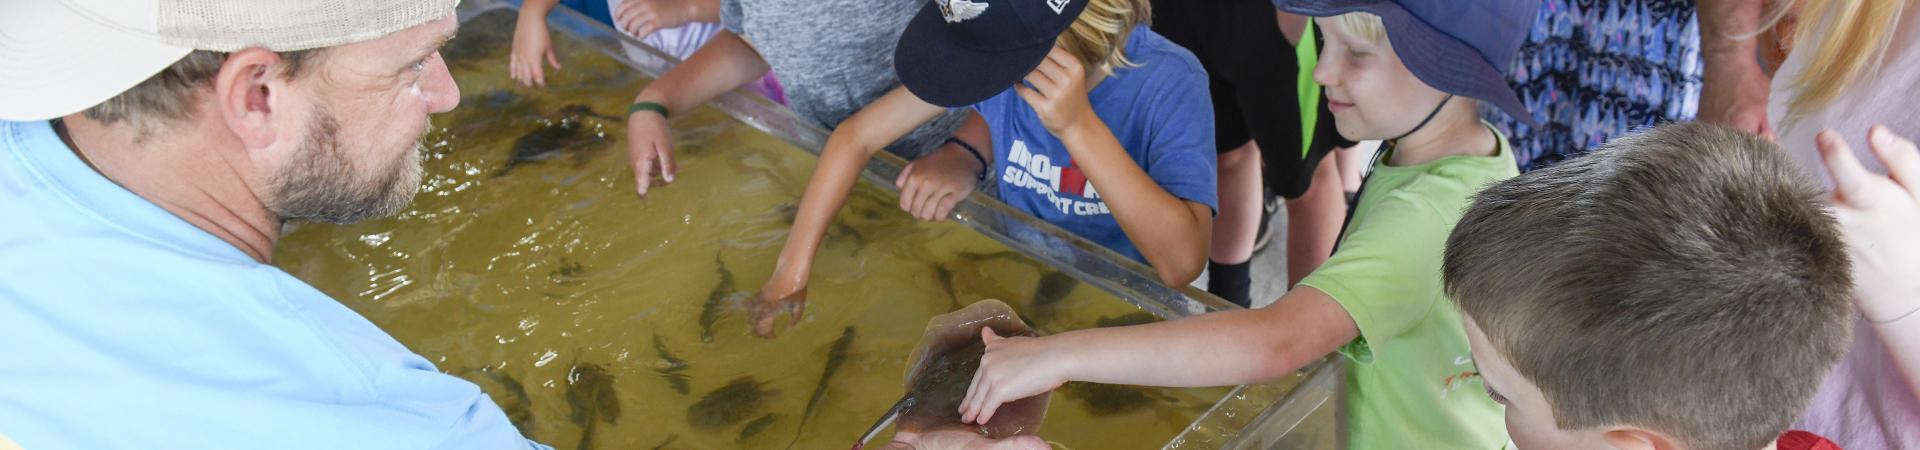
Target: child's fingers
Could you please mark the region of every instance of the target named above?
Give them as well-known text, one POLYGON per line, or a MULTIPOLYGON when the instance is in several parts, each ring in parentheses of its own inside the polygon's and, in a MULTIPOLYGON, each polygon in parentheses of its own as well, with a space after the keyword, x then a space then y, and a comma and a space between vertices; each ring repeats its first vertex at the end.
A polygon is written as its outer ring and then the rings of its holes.
POLYGON ((1916 154, 1916 148, 1913 142, 1894 133, 1883 125, 1876 125, 1867 133, 1872 151, 1878 156, 1886 167, 1890 177, 1896 182, 1911 196, 1920 197, 1920 154, 1916 154))
POLYGON ((944 220, 951 216, 951 212, 962 199, 966 198, 967 194, 963 192, 953 192, 943 197, 939 204, 935 210, 936 220, 944 220))
POLYGON ((937 221, 940 217, 937 213, 938 206, 948 195, 944 190, 936 189, 929 189, 918 206, 919 215, 922 221, 937 221))
POLYGON ((1874 175, 1865 170, 1854 156, 1852 148, 1836 133, 1828 129, 1817 135, 1815 141, 1825 163, 1826 169, 1833 181, 1835 197, 1842 203, 1851 206, 1858 207, 1867 200, 1869 183, 1874 175))
POLYGON ((1054 91, 1055 83, 1044 75, 1040 71, 1036 70, 1022 79, 1026 82, 1026 86, 1041 94, 1043 98, 1054 91))
POLYGON ((894 184, 904 190, 915 168, 919 164, 915 163, 908 163, 897 176, 894 184))
POLYGON ((671 149, 663 146, 656 151, 659 159, 659 167, 662 175, 662 179, 667 183, 673 183, 677 172, 677 166, 671 149))
POLYGON ((988 394, 974 423, 982 425, 989 423, 996 411, 1003 401, 998 398, 1000 396, 998 387, 989 390, 988 394))
POLYGON ((984 392, 981 385, 984 378, 985 372, 980 368, 976 368, 976 372, 970 382, 968 390, 961 404, 960 411, 963 423, 971 423, 971 418, 973 414, 977 409, 975 406, 979 401, 984 392))
POLYGON ((1015 85, 1016 94, 1028 103, 1030 107, 1037 109, 1046 102, 1043 95, 1031 88, 1025 86, 1015 85))
POLYGON ((614 12, 614 17, 617 23, 624 22, 631 13, 634 8, 639 2, 632 0, 626 0, 621 2, 614 12))
POLYGON ((637 183, 636 187, 638 195, 645 197, 648 193, 651 184, 653 161, 652 157, 642 156, 633 162, 632 167, 634 171, 637 183))
POLYGON ((917 200, 919 192, 919 184, 910 180, 907 184, 902 185, 900 197, 900 207, 902 211, 911 214, 914 210, 913 206, 917 200))
POLYGON ((1033 67, 1033 71, 1027 72, 1027 83, 1040 90, 1049 94, 1054 93, 1054 87, 1060 87, 1060 85, 1066 85, 1066 79, 1062 79, 1057 71, 1048 71, 1046 62, 1041 62, 1041 67, 1033 67))
POLYGON ((1081 65, 1077 58, 1062 48, 1056 47, 1046 55, 1048 60, 1052 61, 1061 68, 1071 72, 1077 72, 1081 71, 1081 65))
POLYGON ((1053 81, 1057 85, 1069 85, 1075 77, 1072 73, 1073 71, 1050 56, 1047 60, 1043 61, 1035 70, 1042 73, 1053 81))
POLYGON ((556 54, 550 47, 545 53, 547 60, 551 67, 557 70, 562 68, 560 64, 557 59, 556 54))

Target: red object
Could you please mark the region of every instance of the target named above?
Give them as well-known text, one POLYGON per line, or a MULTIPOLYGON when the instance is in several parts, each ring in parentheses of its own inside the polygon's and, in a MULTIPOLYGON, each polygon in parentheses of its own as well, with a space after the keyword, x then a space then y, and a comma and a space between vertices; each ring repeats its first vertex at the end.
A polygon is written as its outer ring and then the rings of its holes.
POLYGON ((1779 437, 1776 442, 1776 450, 1843 450, 1839 445, 1823 437, 1806 431, 1790 430, 1779 437))

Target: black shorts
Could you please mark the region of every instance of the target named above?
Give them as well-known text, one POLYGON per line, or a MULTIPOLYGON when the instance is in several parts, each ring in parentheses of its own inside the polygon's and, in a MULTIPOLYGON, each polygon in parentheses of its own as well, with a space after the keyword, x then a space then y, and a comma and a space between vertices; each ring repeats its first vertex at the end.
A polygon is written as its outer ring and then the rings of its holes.
POLYGON ((1339 136, 1322 97, 1314 140, 1303 153, 1301 146, 1301 123, 1297 79, 1300 69, 1293 49, 1276 23, 1274 7, 1269 0, 1154 0, 1152 30, 1193 52, 1208 73, 1215 121, 1216 151, 1223 153, 1240 147, 1250 140, 1259 144, 1264 164, 1263 176, 1268 187, 1281 197, 1296 198, 1309 188, 1315 167, 1332 148, 1353 145, 1339 136))

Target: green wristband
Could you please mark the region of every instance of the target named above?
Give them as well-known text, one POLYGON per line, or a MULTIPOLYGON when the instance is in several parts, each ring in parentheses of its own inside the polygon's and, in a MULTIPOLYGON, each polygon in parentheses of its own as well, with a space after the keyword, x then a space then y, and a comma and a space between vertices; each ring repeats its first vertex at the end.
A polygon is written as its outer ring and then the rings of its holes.
POLYGON ((659 114, 664 118, 669 116, 667 107, 659 103, 653 102, 634 102, 627 108, 628 116, 641 111, 651 111, 659 114))

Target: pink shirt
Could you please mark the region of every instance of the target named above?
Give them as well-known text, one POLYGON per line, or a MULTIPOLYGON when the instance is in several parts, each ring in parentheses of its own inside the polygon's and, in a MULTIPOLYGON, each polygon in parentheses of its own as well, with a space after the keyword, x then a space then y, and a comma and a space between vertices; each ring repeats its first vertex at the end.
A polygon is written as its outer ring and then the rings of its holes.
MULTIPOLYGON (((1865 74, 1831 104, 1804 117, 1790 128, 1781 128, 1791 91, 1786 85, 1806 69, 1809 48, 1790 54, 1774 78, 1768 111, 1770 122, 1774 124, 1781 145, 1803 166, 1830 189, 1831 184, 1812 138, 1828 127, 1840 133, 1854 148, 1859 159, 1872 171, 1885 174, 1885 169, 1867 145, 1866 132, 1874 124, 1883 124, 1907 138, 1920 138, 1920 5, 1909 4, 1905 9, 1879 71, 1865 74)), ((1830 438, 1848 450, 1920 448, 1920 405, 1911 386, 1907 385, 1871 324, 1857 318, 1853 342, 1847 354, 1822 385, 1804 417, 1794 427, 1830 438)), ((1908 326, 1920 326, 1920 322, 1909 320, 1908 326)))

